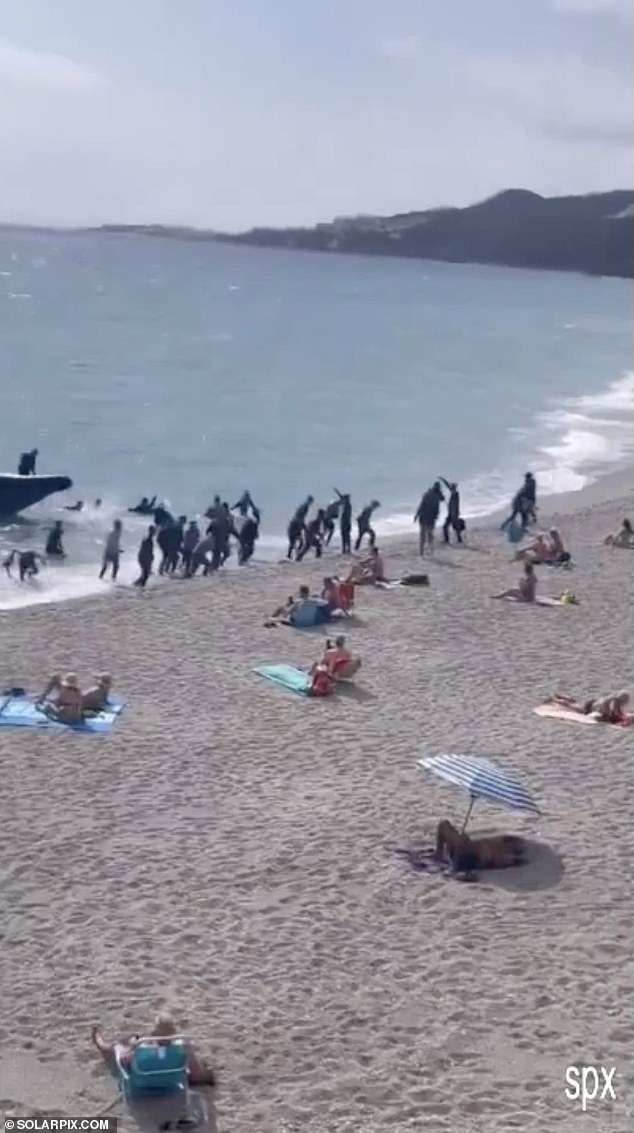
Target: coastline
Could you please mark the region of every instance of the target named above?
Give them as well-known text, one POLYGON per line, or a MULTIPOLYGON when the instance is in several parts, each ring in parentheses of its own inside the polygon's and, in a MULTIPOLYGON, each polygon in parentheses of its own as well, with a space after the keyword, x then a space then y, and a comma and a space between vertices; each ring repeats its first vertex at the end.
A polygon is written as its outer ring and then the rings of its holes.
MULTIPOLYGON (((132 591, 4 614, 6 678, 38 691, 52 670, 111 671, 127 707, 109 737, 1 728, 5 841, 12 854, 2 872, 4 1033, 0 1038, 3 1109, 12 1114, 97 1112, 113 1100, 115 1087, 89 1049, 89 1024, 99 1019, 109 1033, 137 1033, 165 1003, 219 1069, 218 1128, 227 1133, 393 1133, 419 1128, 504 1133, 514 1124, 527 1133, 578 1133, 580 1110, 564 1097, 564 1069, 576 1061, 617 1066, 617 1101, 604 1113, 613 1129, 625 1129, 633 1094, 629 1025, 632 979, 630 938, 631 880, 622 866, 634 849, 629 802, 634 785, 631 735, 540 720, 530 709, 556 687, 582 695, 633 685, 631 644, 614 607, 628 611, 634 598, 633 556, 601 545, 634 498, 631 474, 616 473, 607 481, 544 503, 544 517, 556 516, 577 565, 571 575, 540 571, 539 590, 550 595, 572 584, 582 604, 574 608, 521 610, 489 599, 518 576, 508 545, 489 524, 472 535, 479 554, 439 548, 428 568, 432 585, 423 591, 358 591, 357 620, 348 627, 350 646, 364 658, 357 687, 322 703, 287 694, 252 673, 254 664, 279 661, 306 667, 321 651, 322 635, 262 626, 266 614, 301 582, 318 585, 324 561, 230 572, 196 585, 167 584, 142 595, 132 591), (416 769, 417 756, 446 750, 494 753, 534 793, 543 815, 538 821, 478 803, 469 829, 520 834, 539 850, 522 876, 492 875, 475 886, 414 872, 388 848, 432 841, 439 817, 460 821, 466 804, 459 794, 416 769)), ((386 558, 389 573, 420 569, 414 536, 390 540, 386 558)))

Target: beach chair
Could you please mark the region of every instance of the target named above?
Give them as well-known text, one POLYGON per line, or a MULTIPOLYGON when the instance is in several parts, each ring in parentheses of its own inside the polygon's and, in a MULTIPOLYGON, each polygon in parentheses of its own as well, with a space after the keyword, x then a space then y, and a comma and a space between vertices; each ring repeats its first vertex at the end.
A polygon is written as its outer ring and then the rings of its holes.
POLYGON ((152 1036, 138 1038, 136 1042, 130 1058, 124 1064, 121 1057, 124 1048, 115 1049, 115 1059, 120 1087, 126 1098, 131 1099, 151 1095, 170 1095, 182 1093, 186 1105, 188 1092, 187 1049, 187 1041, 183 1035, 175 1035, 168 1038, 152 1036))

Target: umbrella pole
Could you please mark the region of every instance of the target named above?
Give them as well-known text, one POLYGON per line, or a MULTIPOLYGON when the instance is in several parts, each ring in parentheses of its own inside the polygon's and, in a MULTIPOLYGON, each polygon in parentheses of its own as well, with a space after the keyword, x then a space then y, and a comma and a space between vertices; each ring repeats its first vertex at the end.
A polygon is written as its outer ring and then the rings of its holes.
POLYGON ((471 795, 469 807, 466 814, 461 831, 461 833, 464 833, 474 804, 475 798, 471 795))

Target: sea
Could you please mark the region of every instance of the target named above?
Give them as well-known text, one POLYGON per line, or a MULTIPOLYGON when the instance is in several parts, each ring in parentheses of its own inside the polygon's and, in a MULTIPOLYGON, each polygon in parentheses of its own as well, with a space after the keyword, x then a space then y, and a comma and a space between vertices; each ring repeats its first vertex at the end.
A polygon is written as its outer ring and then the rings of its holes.
POLYGON ((0 471, 15 472, 21 451, 38 447, 38 472, 70 475, 74 488, 31 509, 16 522, 0 521, 0 554, 14 547, 43 549, 47 530, 56 518, 65 522, 65 564, 46 567, 30 585, 0 576, 0 609, 103 592, 97 576, 103 541, 114 517, 123 517, 125 553, 120 585, 127 585, 135 574, 137 546, 146 522, 126 512, 142 496, 157 496, 176 514, 200 517, 216 493, 233 504, 247 487, 264 515, 255 563, 280 559, 288 516, 307 494, 326 504, 336 488, 351 493, 355 509, 373 497, 382 502, 375 527, 382 536, 412 531, 412 516, 423 490, 440 475, 459 482, 466 520, 481 519, 507 503, 527 470, 535 473, 540 495, 576 490, 631 459, 633 444, 632 285, 617 279, 413 260, 288 252, 134 234, 30 232, 0 231, 0 306, 1 360, 0 471), (86 503, 81 514, 63 510, 79 498, 86 503))

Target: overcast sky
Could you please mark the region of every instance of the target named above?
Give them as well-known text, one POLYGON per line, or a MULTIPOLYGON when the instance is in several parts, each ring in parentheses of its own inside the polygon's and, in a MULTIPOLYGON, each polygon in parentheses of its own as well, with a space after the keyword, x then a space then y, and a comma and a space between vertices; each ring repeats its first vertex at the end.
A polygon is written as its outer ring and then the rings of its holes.
POLYGON ((466 204, 505 187, 527 187, 546 194, 629 187, 632 173, 632 0, 20 0, 0 8, 0 220, 37 223, 166 222, 235 229, 258 224, 310 223, 342 214, 400 211, 443 204, 466 204))

